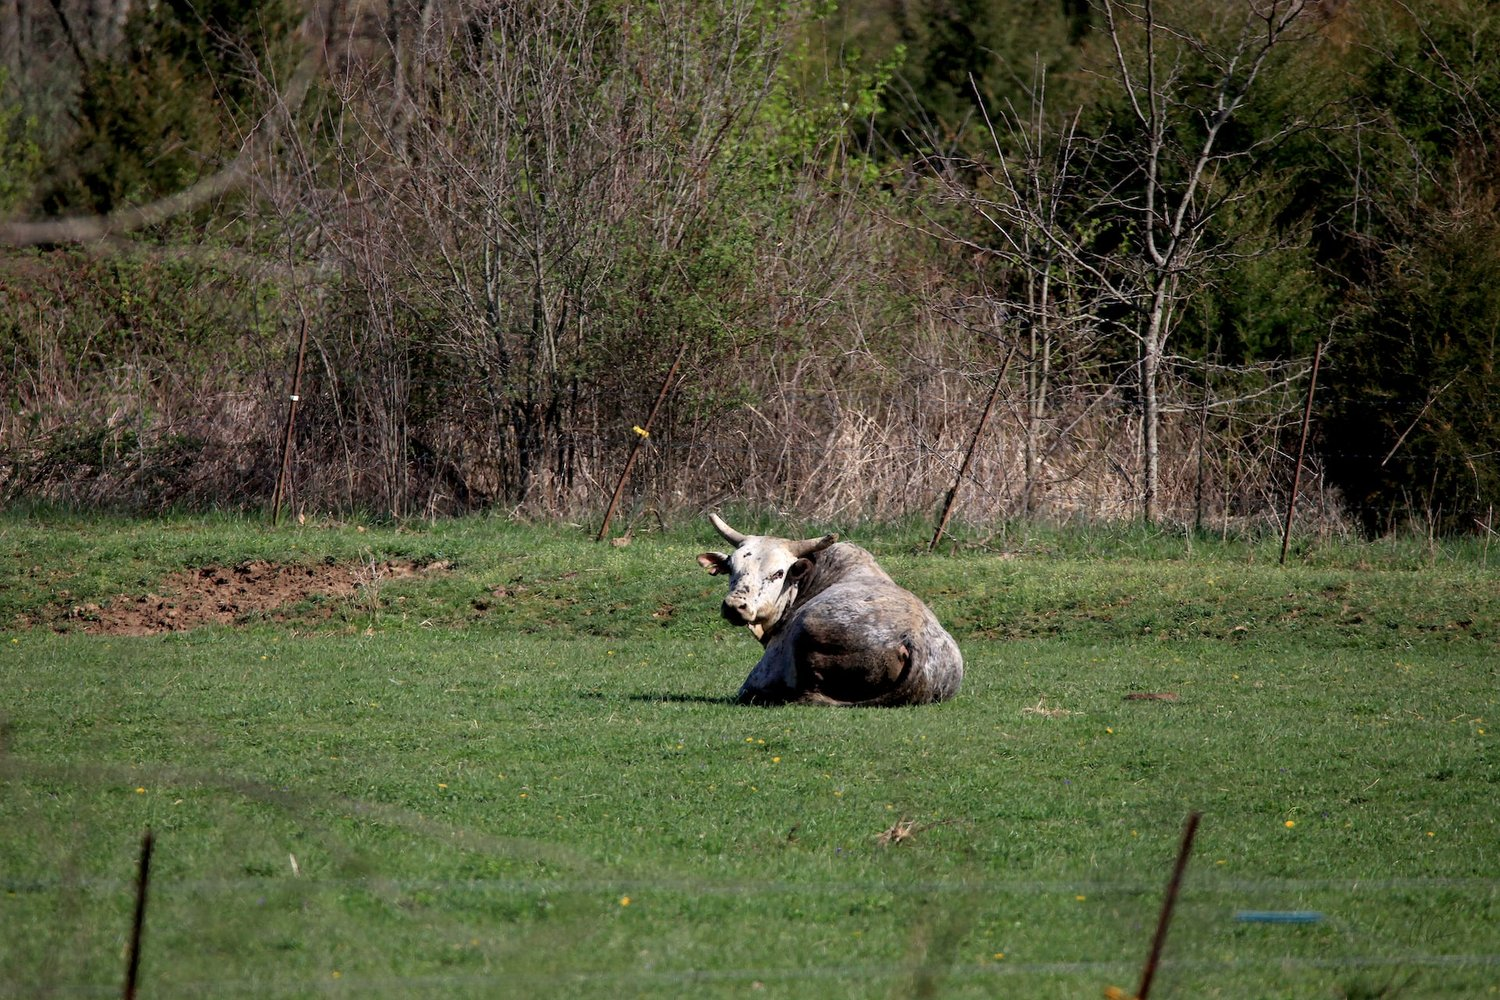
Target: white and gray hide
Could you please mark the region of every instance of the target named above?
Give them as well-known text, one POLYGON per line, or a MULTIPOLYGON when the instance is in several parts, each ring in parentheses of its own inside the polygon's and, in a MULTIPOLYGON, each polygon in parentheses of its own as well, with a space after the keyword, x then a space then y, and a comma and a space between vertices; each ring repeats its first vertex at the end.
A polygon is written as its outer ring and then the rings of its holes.
POLYGON ((887 706, 938 702, 952 697, 960 687, 964 667, 958 645, 921 600, 895 583, 868 552, 855 544, 837 542, 836 534, 804 540, 742 534, 711 513, 712 525, 735 548, 731 553, 705 552, 697 560, 712 574, 729 575, 729 591, 720 611, 729 623, 746 626, 764 647, 763 655, 740 689, 739 701, 752 704, 806 703, 845 706, 887 706))

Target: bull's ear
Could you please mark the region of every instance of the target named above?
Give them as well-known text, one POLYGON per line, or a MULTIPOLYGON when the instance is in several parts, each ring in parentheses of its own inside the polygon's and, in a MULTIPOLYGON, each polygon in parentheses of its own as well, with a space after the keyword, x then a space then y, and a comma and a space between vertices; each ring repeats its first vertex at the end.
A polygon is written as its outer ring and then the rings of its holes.
POLYGON ((813 564, 811 560, 807 558, 799 558, 792 565, 787 572, 787 576, 789 580, 797 580, 804 576, 813 568, 813 564))
POLYGON ((726 554, 718 552, 706 552, 698 555, 697 560, 710 574, 715 575, 730 573, 729 558, 726 554))

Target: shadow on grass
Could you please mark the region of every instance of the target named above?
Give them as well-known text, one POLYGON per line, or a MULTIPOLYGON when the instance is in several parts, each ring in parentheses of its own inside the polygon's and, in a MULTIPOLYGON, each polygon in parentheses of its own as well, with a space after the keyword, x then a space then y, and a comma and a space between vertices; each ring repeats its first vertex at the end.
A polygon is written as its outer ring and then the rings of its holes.
MULTIPOLYGON (((647 691, 624 695, 624 699, 637 702, 730 705, 740 704, 734 694, 724 695, 702 695, 673 692, 653 693, 647 691)), ((597 700, 613 700, 616 696, 595 690, 581 691, 580 697, 597 700)))

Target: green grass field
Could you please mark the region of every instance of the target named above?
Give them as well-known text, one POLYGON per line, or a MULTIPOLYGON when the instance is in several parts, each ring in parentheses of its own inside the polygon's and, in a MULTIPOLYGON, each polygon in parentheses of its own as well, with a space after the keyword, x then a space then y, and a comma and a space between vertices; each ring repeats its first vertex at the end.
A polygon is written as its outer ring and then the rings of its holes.
POLYGON ((427 525, 321 524, 271 530, 240 518, 125 519, 11 512, 0 522, 0 914, 0 996, 116 995, 123 977, 141 835, 157 835, 142 968, 142 996, 1100 997, 1108 985, 1135 988, 1187 812, 1204 816, 1153 997, 1471 997, 1500 994, 1500 577, 1479 545, 1302 545, 1281 569, 1274 540, 1226 541, 1144 531, 1011 532, 942 556, 919 555, 925 527, 782 526, 799 535, 834 528, 874 550, 894 576, 927 599, 964 647, 969 675, 956 701, 912 710, 748 709, 729 702, 760 647, 717 619, 721 582, 702 573, 692 556, 718 544, 707 525, 684 525, 619 548, 593 545, 586 530, 478 518, 427 525), (173 572, 247 560, 373 567, 355 594, 244 615, 239 623, 143 637, 99 633, 94 607, 153 591, 173 572), (1250 923, 1235 918, 1247 910, 1318 911, 1316 923, 1250 923), (441 567, 385 580, 374 567, 391 558, 441 567), (1137 692, 1175 693, 1176 701, 1125 699, 1137 692))

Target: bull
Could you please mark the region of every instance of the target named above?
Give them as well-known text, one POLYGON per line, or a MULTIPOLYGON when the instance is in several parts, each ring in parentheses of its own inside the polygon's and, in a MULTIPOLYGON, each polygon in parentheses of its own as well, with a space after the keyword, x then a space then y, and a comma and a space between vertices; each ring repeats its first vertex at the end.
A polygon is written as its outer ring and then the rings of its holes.
POLYGON ((737 532, 715 514, 708 515, 713 526, 735 549, 730 553, 712 551, 699 554, 698 561, 711 575, 729 575, 729 591, 720 612, 729 623, 747 627, 765 649, 738 693, 740 703, 767 705, 797 703, 848 706, 887 706, 938 702, 952 697, 960 687, 964 665, 957 644, 922 601, 893 581, 869 552, 832 534, 802 541, 737 532))

